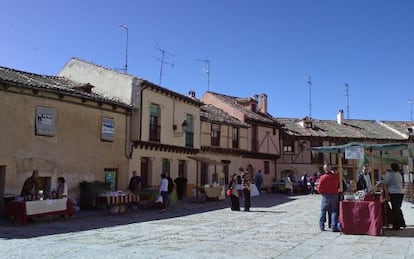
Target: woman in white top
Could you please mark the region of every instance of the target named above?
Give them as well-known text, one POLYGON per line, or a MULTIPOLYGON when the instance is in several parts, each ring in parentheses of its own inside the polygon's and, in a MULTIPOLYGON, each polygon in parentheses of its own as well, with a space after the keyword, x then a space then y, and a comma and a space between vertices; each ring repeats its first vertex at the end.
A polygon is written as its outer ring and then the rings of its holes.
POLYGON ((385 178, 382 182, 378 183, 376 187, 381 187, 386 186, 389 193, 391 204, 391 211, 392 217, 391 221, 394 230, 399 230, 401 227, 405 229, 406 225, 401 208, 402 203, 404 195, 402 184, 402 177, 399 171, 400 171, 399 165, 395 163, 392 163, 391 166, 392 171, 387 173, 385 178))
POLYGON ((162 211, 166 211, 167 207, 168 193, 168 182, 167 175, 164 173, 161 174, 161 179, 159 189, 159 195, 161 195, 163 199, 163 206, 162 211))

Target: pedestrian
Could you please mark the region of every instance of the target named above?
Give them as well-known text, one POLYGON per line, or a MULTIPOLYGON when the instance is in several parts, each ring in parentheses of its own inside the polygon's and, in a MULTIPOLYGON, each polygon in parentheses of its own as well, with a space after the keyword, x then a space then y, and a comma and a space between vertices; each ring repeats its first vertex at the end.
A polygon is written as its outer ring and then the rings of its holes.
POLYGON ((183 199, 184 193, 186 188, 187 180, 188 182, 187 178, 184 177, 182 172, 180 172, 178 177, 174 179, 174 183, 176 184, 176 188, 178 200, 179 201, 181 202, 183 199))
POLYGON ((58 196, 58 198, 67 198, 68 196, 68 189, 66 181, 64 177, 58 177, 58 184, 56 192, 57 192, 58 196))
POLYGON ((401 228, 406 228, 406 224, 401 208, 402 203, 404 195, 404 192, 402 186, 402 177, 400 173, 400 168, 398 164, 392 162, 391 167, 391 171, 387 173, 385 179, 377 184, 375 189, 383 187, 382 188, 386 187, 388 191, 391 204, 391 222, 394 230, 398 230, 401 228))
POLYGON ((228 189, 230 193, 231 205, 231 210, 236 211, 240 211, 240 206, 239 193, 237 189, 237 175, 235 172, 232 176, 230 181, 228 185, 228 189))
POLYGON ((249 170, 245 171, 241 174, 242 182, 243 193, 244 201, 244 211, 250 211, 251 203, 251 192, 250 194, 251 186, 251 178, 249 170))
POLYGON ((339 175, 330 170, 329 166, 325 164, 323 167, 324 173, 320 178, 318 186, 318 192, 322 195, 321 206, 321 212, 319 222, 319 226, 321 231, 325 231, 326 213, 330 214, 331 221, 330 222, 330 226, 333 232, 338 232, 340 231, 337 226, 338 220, 339 198, 338 193, 339 175))
POLYGON ((133 171, 132 174, 132 176, 129 182, 129 189, 132 193, 136 194, 141 190, 142 184, 142 180, 141 176, 138 176, 136 171, 133 171))
POLYGON ((261 188, 263 181, 263 176, 261 170, 258 170, 258 171, 255 176, 254 181, 257 188, 259 192, 260 195, 261 193, 261 188))
POLYGON ((39 175, 38 171, 37 170, 33 170, 31 176, 25 180, 21 191, 21 197, 23 197, 25 198, 30 195, 34 195, 38 194, 38 184, 37 179, 39 175))
POLYGON ((302 188, 302 192, 306 194, 308 193, 308 176, 306 172, 301 178, 301 182, 300 183, 302 188))
POLYGON ((317 177, 317 173, 315 173, 310 177, 311 193, 312 195, 315 194, 315 188, 317 177))
POLYGON ((168 181, 166 172, 161 174, 161 179, 159 189, 159 194, 162 198, 162 206, 163 204, 161 211, 166 211, 167 207, 168 196, 168 181))
POLYGON ((242 180, 241 175, 237 175, 236 178, 237 179, 237 183, 236 187, 239 195, 239 199, 243 199, 243 193, 242 180))
POLYGON ((285 188, 287 192, 288 195, 293 195, 293 178, 291 173, 289 173, 286 178, 285 181, 285 188))
POLYGON ((171 204, 171 196, 174 190, 174 183, 171 177, 170 178, 170 173, 168 172, 166 172, 168 184, 168 194, 167 205, 167 209, 169 209, 171 204))

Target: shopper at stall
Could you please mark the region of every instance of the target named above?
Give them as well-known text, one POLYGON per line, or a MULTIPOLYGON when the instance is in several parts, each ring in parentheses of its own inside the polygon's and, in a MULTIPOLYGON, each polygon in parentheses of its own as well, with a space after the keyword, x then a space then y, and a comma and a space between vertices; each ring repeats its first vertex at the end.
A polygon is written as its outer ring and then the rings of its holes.
POLYGON ((39 175, 38 171, 37 170, 33 170, 32 175, 28 178, 25 181, 22 188, 21 193, 21 197, 26 197, 30 195, 34 195, 38 193, 38 186, 37 179, 36 179, 39 175))
POLYGON ((362 168, 361 172, 359 172, 357 182, 357 190, 365 190, 365 191, 369 192, 372 190, 371 177, 368 166, 364 165, 362 168))
POLYGON ((56 192, 57 192, 59 198, 67 198, 68 196, 68 189, 65 178, 63 177, 58 177, 58 184, 56 192))
POLYGON ((382 188, 385 186, 389 193, 389 197, 391 202, 391 221, 394 230, 398 230, 401 228, 405 228, 406 226, 405 220, 402 212, 401 207, 404 195, 402 184, 402 177, 400 173, 400 168, 398 164, 392 162, 391 167, 391 171, 387 173, 385 179, 377 184, 375 187, 378 188, 382 188))
POLYGON ((236 211, 240 211, 240 204, 239 197, 239 193, 237 189, 237 175, 235 172, 232 176, 228 186, 229 194, 230 192, 231 206, 231 210, 236 211))
POLYGON ((320 178, 318 186, 318 192, 322 195, 321 208, 321 213, 319 223, 320 230, 325 231, 326 213, 330 214, 331 219, 330 226, 333 232, 340 232, 337 226, 338 220, 338 216, 339 202, 338 193, 339 175, 330 170, 329 166, 325 164, 323 167, 324 173, 320 178))

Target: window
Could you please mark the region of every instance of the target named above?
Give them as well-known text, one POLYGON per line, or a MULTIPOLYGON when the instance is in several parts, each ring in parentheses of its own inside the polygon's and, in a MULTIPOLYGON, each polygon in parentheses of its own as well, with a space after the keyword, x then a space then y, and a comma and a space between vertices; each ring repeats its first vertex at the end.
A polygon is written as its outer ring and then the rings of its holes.
POLYGON ((220 125, 218 124, 212 124, 211 127, 211 145, 214 146, 220 146, 220 125))
POLYGON ((170 161, 167 159, 162 159, 162 173, 170 173, 170 161))
POLYGON ((288 152, 293 153, 294 151, 293 145, 289 144, 283 146, 283 150, 284 152, 288 152))
POLYGON ((264 174, 269 174, 270 172, 270 165, 269 161, 264 161, 264 174))
POLYGON ((160 142, 160 133, 161 129, 160 120, 160 109, 159 105, 155 104, 151 104, 150 107, 150 126, 149 131, 150 129, 149 136, 149 140, 152 141, 160 142))
POLYGON ((186 120, 188 125, 187 129, 185 133, 185 143, 186 147, 193 147, 194 145, 194 129, 193 116, 189 114, 186 115, 186 120))
POLYGON ((187 177, 186 168, 186 161, 184 160, 179 160, 178 163, 178 175, 183 175, 181 176, 187 177))
POLYGON ((232 134, 232 148, 239 148, 239 128, 233 127, 232 134))

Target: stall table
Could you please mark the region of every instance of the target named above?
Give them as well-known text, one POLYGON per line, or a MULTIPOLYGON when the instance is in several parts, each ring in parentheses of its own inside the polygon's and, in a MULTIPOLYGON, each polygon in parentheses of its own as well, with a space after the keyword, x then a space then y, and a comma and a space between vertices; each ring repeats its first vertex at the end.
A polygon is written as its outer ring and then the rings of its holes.
POLYGON ((125 205, 132 204, 138 204, 140 200, 140 196, 136 194, 130 193, 120 194, 114 193, 110 193, 108 194, 104 194, 96 197, 96 203, 98 208, 105 208, 110 210, 114 213, 121 213, 126 210, 125 209, 125 205), (114 210, 117 209, 116 211, 114 210))
POLYGON ((65 199, 51 199, 47 200, 25 201, 19 201, 15 200, 8 202, 5 208, 4 216, 9 217, 13 220, 19 224, 26 224, 28 221, 28 217, 41 216, 54 215, 71 216, 73 213, 73 208, 72 203, 69 199, 63 198, 65 199))
POLYGON ((346 234, 362 234, 373 235, 377 236, 382 234, 382 205, 380 201, 355 201, 345 200, 340 202, 339 221, 341 225, 341 231, 346 234))

